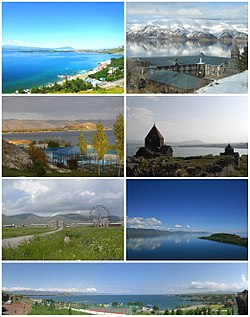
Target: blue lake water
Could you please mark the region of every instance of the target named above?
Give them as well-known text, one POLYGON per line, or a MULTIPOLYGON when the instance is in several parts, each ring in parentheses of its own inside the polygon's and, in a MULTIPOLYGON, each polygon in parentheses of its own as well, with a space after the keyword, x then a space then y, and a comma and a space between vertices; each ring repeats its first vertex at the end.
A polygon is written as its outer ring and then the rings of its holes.
POLYGON ((173 234, 158 236, 131 237, 127 236, 127 259, 130 260, 247 260, 247 248, 230 244, 221 243, 207 240, 197 239, 201 236, 209 236, 209 233, 188 233, 178 234, 173 233, 173 234))
MULTIPOLYGON (((214 155, 218 155, 222 152, 224 152, 225 148, 223 147, 197 147, 199 146, 193 147, 186 147, 172 146, 171 144, 171 146, 173 150, 173 156, 176 157, 186 157, 190 156, 207 155, 211 154, 214 155)), ((142 145, 134 143, 135 144, 131 143, 127 144, 127 156, 133 156, 142 145)), ((248 149, 246 148, 235 148, 235 151, 240 153, 240 155, 247 154, 248 154, 248 149)))
POLYGON ((56 76, 64 74, 70 75, 84 71, 90 70, 97 66, 99 62, 111 59, 113 57, 119 57, 116 55, 106 54, 59 52, 22 52, 6 50, 2 50, 2 89, 3 93, 12 93, 21 88, 26 89, 36 86, 46 85, 51 82, 62 80, 56 76))
MULTIPOLYGON (((62 139, 68 142, 71 142, 72 146, 77 144, 80 131, 59 131, 57 132, 48 132, 26 133, 19 133, 5 134, 3 135, 3 139, 10 140, 20 139, 37 141, 47 139, 60 137, 61 141, 62 139)), ((109 144, 111 145, 115 144, 115 137, 113 131, 114 130, 107 130, 106 132, 108 139, 109 144)), ((95 131, 84 131, 84 134, 88 144, 91 144, 91 140, 92 136, 95 131)))
POLYGON ((127 304, 130 302, 134 302, 138 301, 143 303, 145 306, 148 305, 158 306, 161 309, 167 309, 165 308, 171 309, 175 308, 180 305, 195 305, 201 303, 197 301, 191 301, 184 297, 180 297, 175 295, 88 295, 66 296, 53 296, 45 295, 43 296, 28 296, 31 298, 46 299, 50 299, 54 300, 58 302, 69 302, 82 303, 91 305, 98 304, 108 304, 113 302, 117 302, 127 304))

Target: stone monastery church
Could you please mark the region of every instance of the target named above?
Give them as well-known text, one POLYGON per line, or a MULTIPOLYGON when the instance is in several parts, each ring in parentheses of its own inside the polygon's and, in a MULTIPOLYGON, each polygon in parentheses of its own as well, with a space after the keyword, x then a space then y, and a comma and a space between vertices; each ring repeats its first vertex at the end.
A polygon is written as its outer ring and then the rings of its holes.
POLYGON ((205 86, 212 82, 212 80, 222 78, 237 73, 236 64, 239 58, 240 54, 238 47, 234 45, 231 51, 231 58, 212 56, 206 56, 204 53, 194 56, 147 57, 143 58, 130 58, 127 62, 127 84, 128 90, 139 90, 152 93, 192 93, 200 88, 205 86))
POLYGON ((136 152, 136 156, 142 156, 146 158, 150 158, 162 155, 167 156, 173 156, 173 149, 169 146, 164 144, 164 138, 160 132, 156 127, 155 124, 154 125, 149 132, 145 138, 145 145, 144 147, 140 147, 138 151, 136 152))

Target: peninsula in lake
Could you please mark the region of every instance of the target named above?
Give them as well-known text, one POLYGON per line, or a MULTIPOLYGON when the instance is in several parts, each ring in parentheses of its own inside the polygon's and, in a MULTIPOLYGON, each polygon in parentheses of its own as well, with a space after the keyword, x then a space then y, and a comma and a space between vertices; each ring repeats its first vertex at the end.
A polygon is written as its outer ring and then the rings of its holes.
POLYGON ((237 97, 215 96, 182 98, 173 96, 165 97, 135 97, 129 96, 127 100, 127 176, 132 177, 241 177, 246 177, 248 173, 248 143, 247 100, 245 96, 237 97))
POLYGON ((247 183, 243 180, 233 180, 229 181, 221 180, 163 180, 136 180, 130 179, 127 184, 127 260, 247 260, 247 254, 247 183), (227 200, 230 195, 231 199, 227 200))
POLYGON ((3 18, 3 44, 2 48, 3 80, 3 93, 26 94, 63 94, 74 93, 83 94, 110 93, 117 94, 123 92, 124 80, 124 22, 124 12, 122 3, 96 3, 86 2, 72 3, 66 2, 31 3, 4 3, 2 12, 3 18))
POLYGON ((98 315, 102 314, 115 316, 124 315, 224 315, 247 315, 248 309, 248 279, 246 263, 132 263, 128 264, 124 263, 104 263, 100 265, 96 263, 45 263, 3 263, 3 289, 2 298, 4 314, 13 315, 27 314, 32 315, 57 315, 61 314, 70 315, 76 314, 83 315, 89 314, 98 315), (27 282, 27 273, 30 278, 27 282), (40 272, 39 277, 36 272, 40 272))
POLYGON ((101 98, 93 96, 77 97, 23 97, 3 97, 3 175, 8 176, 30 176, 34 175, 47 176, 76 176, 115 175, 119 176, 123 173, 124 139, 123 98, 118 96, 101 98), (101 150, 101 154, 96 154, 101 150))

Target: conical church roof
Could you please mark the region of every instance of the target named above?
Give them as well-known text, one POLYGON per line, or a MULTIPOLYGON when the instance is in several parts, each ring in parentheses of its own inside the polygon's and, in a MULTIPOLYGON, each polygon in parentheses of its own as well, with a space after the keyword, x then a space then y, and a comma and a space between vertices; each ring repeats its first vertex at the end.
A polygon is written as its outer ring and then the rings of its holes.
POLYGON ((150 137, 153 133, 153 135, 157 134, 160 139, 164 139, 164 138, 160 131, 156 128, 155 123, 147 135, 146 138, 150 137))

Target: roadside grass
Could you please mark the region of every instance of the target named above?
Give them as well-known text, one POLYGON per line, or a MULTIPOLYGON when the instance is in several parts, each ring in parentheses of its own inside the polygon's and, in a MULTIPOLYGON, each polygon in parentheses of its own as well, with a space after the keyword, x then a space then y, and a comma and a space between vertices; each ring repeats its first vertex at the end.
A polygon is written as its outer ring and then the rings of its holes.
POLYGON ((25 228, 3 228, 2 231, 2 239, 18 237, 22 236, 26 236, 35 234, 39 234, 49 232, 54 230, 56 229, 46 228, 27 228, 23 227, 25 228))
POLYGON ((60 308, 55 308, 53 309, 50 307, 42 305, 34 305, 28 314, 29 315, 89 315, 86 313, 72 310, 68 311, 70 310, 66 308, 58 309, 60 308))
POLYGON ((10 247, 3 248, 2 255, 3 260, 124 260, 124 231, 123 227, 109 227, 105 228, 89 227, 84 228, 66 228, 61 231, 49 236, 37 237, 31 241, 25 242, 14 249, 10 247), (66 243, 64 241, 65 236, 70 237, 70 242, 66 243))

